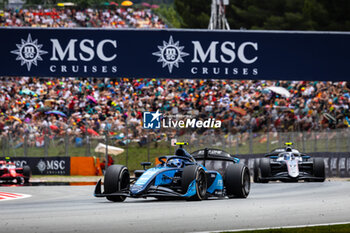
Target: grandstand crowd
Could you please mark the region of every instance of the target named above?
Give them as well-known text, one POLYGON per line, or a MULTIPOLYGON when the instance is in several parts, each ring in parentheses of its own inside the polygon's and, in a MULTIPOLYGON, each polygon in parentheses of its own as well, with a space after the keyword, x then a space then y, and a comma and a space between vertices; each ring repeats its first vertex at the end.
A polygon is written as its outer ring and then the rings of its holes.
POLYGON ((113 10, 109 9, 87 9, 83 10, 67 9, 32 9, 10 10, 4 11, 0 16, 0 26, 8 26, 17 27, 21 26, 34 27, 91 27, 116 28, 166 28, 167 26, 160 18, 149 9, 119 8, 113 10))
MULTIPOLYGON (((25 77, 7 77, 0 80, 0 132, 5 135, 10 132, 19 137, 27 132, 31 139, 45 135, 62 135, 67 134, 79 137, 86 135, 98 136, 103 135, 106 131, 120 141, 124 139, 128 129, 129 140, 141 140, 144 134, 142 127, 142 112, 147 111, 159 111, 166 115, 190 116, 197 119, 204 119, 213 118, 222 121, 222 127, 218 131, 225 134, 229 133, 260 132, 273 131, 271 132, 304 131, 348 127, 350 96, 349 84, 345 82, 261 81, 238 81, 196 80, 116 79, 89 79, 61 78, 41 79, 25 77), (269 86, 281 86, 290 92, 292 96, 288 98, 268 90, 269 86)), ((208 133, 211 129, 204 129, 186 130, 198 134, 208 133)), ((177 133, 186 132, 177 130, 169 133, 177 133)))
MULTIPOLYGON (((211 133, 218 134, 233 134, 251 132, 273 132, 308 131, 325 129, 344 128, 349 126, 350 85, 346 82, 267 81, 205 80, 125 79, 105 79, 49 78, 43 79, 24 77, 1 77, 0 82, 0 133, 4 136, 10 135, 14 138, 22 138, 26 134, 32 144, 39 147, 43 145, 43 135, 50 135, 51 137, 69 135, 80 139, 87 135, 100 136, 107 132, 117 140, 125 142, 125 138, 143 143, 145 134, 142 127, 142 112, 147 111, 155 111, 159 109, 163 114, 189 116, 193 118, 205 120, 211 118, 222 121, 222 126, 219 130, 207 129, 188 129, 184 130, 172 129, 168 130, 167 137, 190 132, 193 136, 211 133), (282 87, 290 93, 289 97, 273 92, 267 88, 273 86, 282 87)), ((84 10, 66 9, 37 10, 29 9, 5 11, 0 18, 0 26, 61 27, 152 28, 163 28, 167 27, 158 16, 149 9, 118 8, 114 10, 104 10, 88 9, 84 10)), ((160 138, 164 130, 154 136, 160 138)))

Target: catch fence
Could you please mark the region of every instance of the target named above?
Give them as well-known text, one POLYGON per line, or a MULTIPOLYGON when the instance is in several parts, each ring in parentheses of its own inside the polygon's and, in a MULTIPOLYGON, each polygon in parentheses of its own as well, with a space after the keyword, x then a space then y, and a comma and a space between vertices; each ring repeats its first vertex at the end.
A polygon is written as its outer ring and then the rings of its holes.
POLYGON ((0 151, 0 156, 21 157, 82 156, 92 156, 99 157, 102 161, 106 154, 95 151, 99 143, 124 149, 124 152, 118 155, 112 156, 115 162, 128 165, 131 170, 139 168, 139 163, 143 161, 153 161, 158 156, 170 154, 174 153, 175 148, 171 146, 171 139, 175 138, 179 141, 184 141, 188 142, 187 151, 194 151, 205 147, 221 149, 226 151, 241 158, 249 158, 256 154, 263 154, 277 148, 283 147, 285 142, 294 142, 294 147, 305 153, 331 154, 344 153, 346 156, 350 154, 350 128, 318 131, 290 132, 253 132, 249 130, 245 132, 236 134, 226 133, 222 130, 216 129, 209 129, 202 132, 197 130, 181 129, 164 129, 157 131, 142 129, 137 130, 131 126, 118 132, 111 132, 105 131, 104 134, 96 136, 84 132, 76 133, 57 134, 49 130, 40 134, 36 133, 10 131, 6 134, 1 134, 0 151))

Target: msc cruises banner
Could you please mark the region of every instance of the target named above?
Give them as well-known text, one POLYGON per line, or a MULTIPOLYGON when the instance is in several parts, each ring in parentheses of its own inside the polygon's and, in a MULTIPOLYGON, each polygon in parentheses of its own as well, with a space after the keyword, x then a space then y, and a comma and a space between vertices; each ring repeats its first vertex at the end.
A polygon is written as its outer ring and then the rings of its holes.
POLYGON ((349 66, 350 62, 350 33, 312 32, 242 31, 173 30, 118 30, 96 29, 62 29, 0 28, 0 76, 88 77, 168 78, 253 79, 310 80, 350 80, 349 66))
MULTIPOLYGON (((31 169, 31 171, 33 175, 70 175, 71 162, 70 157, 11 157, 11 161, 15 163, 17 167, 23 167, 27 164, 31 169)), ((0 160, 3 160, 5 158, 0 157, 0 160)))

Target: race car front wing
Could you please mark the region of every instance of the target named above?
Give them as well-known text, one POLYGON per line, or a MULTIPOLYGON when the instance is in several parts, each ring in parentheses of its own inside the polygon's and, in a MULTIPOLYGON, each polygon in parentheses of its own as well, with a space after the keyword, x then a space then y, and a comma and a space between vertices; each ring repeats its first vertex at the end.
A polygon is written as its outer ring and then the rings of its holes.
POLYGON ((268 177, 260 177, 260 180, 276 181, 279 180, 287 180, 291 181, 296 180, 322 180, 325 178, 319 177, 315 177, 315 176, 310 174, 306 172, 300 172, 299 175, 300 176, 294 177, 289 176, 288 172, 280 172, 272 176, 268 177))
POLYGON ((152 185, 143 193, 138 195, 133 195, 130 191, 129 189, 118 191, 120 192, 108 193, 102 192, 102 180, 100 179, 97 183, 95 188, 94 195, 96 197, 104 197, 119 196, 123 196, 135 198, 146 197, 162 197, 185 198, 189 196, 193 195, 193 189, 195 189, 195 180, 192 185, 190 185, 189 189, 186 194, 180 193, 173 190, 172 189, 160 186, 156 186, 152 185))

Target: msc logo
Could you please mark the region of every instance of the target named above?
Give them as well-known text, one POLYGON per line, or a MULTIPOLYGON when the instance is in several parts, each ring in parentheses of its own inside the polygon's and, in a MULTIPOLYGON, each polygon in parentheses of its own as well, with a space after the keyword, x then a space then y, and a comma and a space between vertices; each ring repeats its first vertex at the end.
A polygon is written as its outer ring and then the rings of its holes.
POLYGON ((46 163, 42 160, 41 159, 37 165, 38 170, 42 173, 45 171, 46 167, 46 163))
POLYGON ((37 53, 37 48, 33 46, 29 45, 25 47, 24 47, 22 52, 22 56, 27 59, 34 59, 32 58, 36 57, 37 53))
POLYGON ((158 46, 159 51, 152 53, 154 56, 158 56, 159 57, 157 61, 158 62, 162 62, 162 66, 163 68, 167 66, 168 66, 169 72, 171 74, 174 66, 178 68, 179 66, 179 62, 183 63, 184 61, 182 58, 189 55, 188 53, 184 52, 183 53, 184 46, 180 46, 178 41, 174 43, 172 36, 170 36, 169 41, 170 42, 163 41, 163 46, 158 46))
POLYGON ((65 161, 63 160, 50 160, 45 161, 41 159, 37 165, 38 170, 42 173, 43 173, 46 169, 48 173, 52 173, 53 175, 52 171, 64 171, 65 169, 65 161))
POLYGON ((156 111, 158 112, 144 112, 143 115, 143 128, 148 129, 159 129, 161 124, 160 116, 163 114, 159 113, 159 110, 156 111))
POLYGON ((170 62, 171 62, 177 59, 178 55, 178 52, 176 48, 168 47, 170 48, 166 48, 165 51, 165 59, 170 62))
POLYGON ((32 65, 38 66, 37 65, 38 61, 42 61, 43 60, 41 56, 42 55, 47 54, 47 51, 41 50, 42 46, 43 45, 39 44, 37 39, 33 41, 30 33, 28 36, 27 40, 21 40, 21 44, 16 44, 17 50, 14 50, 10 52, 17 55, 17 56, 16 60, 20 60, 21 62, 21 66, 25 65, 27 66, 27 70, 30 71, 32 65))
POLYGON ((170 75, 174 69, 174 67, 179 68, 180 64, 185 62, 183 57, 190 56, 186 62, 192 66, 190 69, 192 74, 215 75, 221 74, 226 76, 233 75, 246 75, 250 74, 254 75, 258 75, 258 69, 253 66, 258 59, 258 43, 250 41, 237 42, 233 41, 208 41, 211 43, 199 41, 191 41, 192 47, 185 50, 192 50, 191 54, 183 51, 185 47, 180 45, 179 41, 175 41, 171 35, 168 41, 163 41, 163 44, 156 47, 160 50, 151 54, 158 57, 157 63, 162 63, 162 68, 168 68, 170 75), (235 66, 230 66, 234 64, 243 65, 245 66, 252 64, 251 67, 239 68, 235 66))

